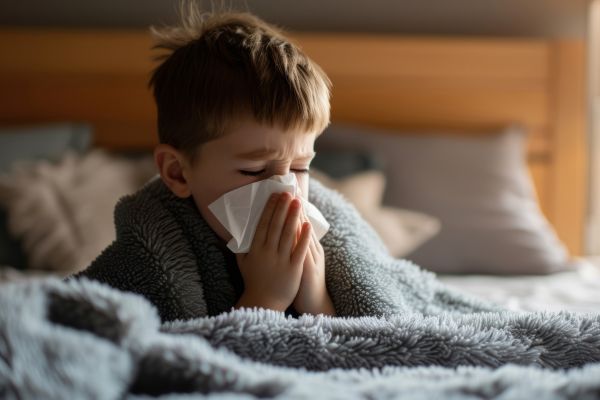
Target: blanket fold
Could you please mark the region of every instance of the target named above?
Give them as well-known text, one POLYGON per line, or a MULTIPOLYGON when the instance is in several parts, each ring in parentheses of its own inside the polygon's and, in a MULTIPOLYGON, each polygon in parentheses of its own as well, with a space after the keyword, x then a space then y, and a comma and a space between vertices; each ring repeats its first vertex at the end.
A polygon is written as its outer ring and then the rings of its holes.
POLYGON ((273 310, 255 309, 236 310, 216 316, 161 323, 156 308, 141 296, 120 291, 87 279, 64 281, 48 278, 0 285, 0 392, 6 398, 142 398, 146 396, 177 398, 176 394, 226 395, 230 398, 298 397, 383 399, 388 398, 530 398, 534 397, 564 399, 596 398, 600 390, 600 322, 598 316, 572 313, 531 313, 499 312, 426 316, 414 313, 375 317, 332 317, 305 315, 296 320, 273 310))

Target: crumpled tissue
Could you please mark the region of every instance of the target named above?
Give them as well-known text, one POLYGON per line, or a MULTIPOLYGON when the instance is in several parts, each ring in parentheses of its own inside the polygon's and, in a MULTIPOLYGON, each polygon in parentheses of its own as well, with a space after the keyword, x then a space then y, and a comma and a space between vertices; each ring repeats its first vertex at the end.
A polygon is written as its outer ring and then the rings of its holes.
POLYGON ((226 246, 234 253, 244 253, 248 252, 263 210, 269 198, 272 193, 290 192, 293 196, 299 195, 304 213, 311 223, 314 232, 318 239, 322 238, 328 230, 330 225, 318 209, 300 195, 295 173, 290 173, 286 175, 274 175, 270 178, 246 185, 226 193, 207 206, 209 209, 233 237, 226 246))

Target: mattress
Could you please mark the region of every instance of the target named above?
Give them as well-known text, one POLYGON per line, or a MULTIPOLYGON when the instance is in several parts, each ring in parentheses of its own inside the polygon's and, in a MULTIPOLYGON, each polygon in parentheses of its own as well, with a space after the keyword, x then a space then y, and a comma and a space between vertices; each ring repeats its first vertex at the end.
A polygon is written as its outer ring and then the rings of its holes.
POLYGON ((549 275, 504 276, 474 275, 438 275, 439 280, 457 289, 500 304, 512 310, 541 311, 552 311, 567 310, 579 312, 600 312, 600 257, 579 258, 573 270, 549 275))

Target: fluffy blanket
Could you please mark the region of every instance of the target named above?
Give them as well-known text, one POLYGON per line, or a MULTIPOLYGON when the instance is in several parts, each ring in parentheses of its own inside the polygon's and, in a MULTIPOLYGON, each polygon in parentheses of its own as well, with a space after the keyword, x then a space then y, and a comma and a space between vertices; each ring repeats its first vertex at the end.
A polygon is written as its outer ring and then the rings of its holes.
MULTIPOLYGON (((108 284, 116 288, 141 294, 155 304, 163 321, 218 315, 231 310, 238 300, 240 293, 234 282, 242 280, 235 259, 200 214, 191 197, 184 199, 174 196, 157 175, 138 192, 121 199, 115 208, 116 239, 87 269, 76 275, 76 278, 91 278, 108 284)), ((458 313, 498 310, 499 307, 453 292, 438 282, 432 274, 407 261, 391 257, 385 245, 373 229, 343 196, 321 184, 318 180, 310 179, 308 198, 321 212, 330 224, 330 229, 321 240, 325 255, 327 288, 338 316, 363 316, 386 315, 409 312, 421 312, 425 314, 458 313)))
POLYGON ((598 398, 600 391, 600 364, 581 365, 600 359, 600 337, 598 316, 563 313, 517 313, 509 312, 427 317, 414 313, 383 317, 342 318, 305 315, 297 319, 269 310, 237 310, 217 316, 161 324, 156 309, 141 296, 119 291, 94 281, 45 279, 3 284, 0 291, 0 397, 10 399, 64 399, 93 398, 97 399, 186 398, 302 398, 387 399, 391 398, 516 399, 528 398, 577 399, 598 398), (571 366, 583 366, 570 369, 554 369, 571 366))
POLYGON ((85 273, 64 281, 49 279, 13 283, 0 286, 0 393, 16 398, 112 398, 189 393, 234 397, 440 398, 508 398, 515 397, 592 398, 600 392, 600 314, 510 312, 446 288, 431 274, 410 263, 390 257, 378 236, 345 199, 311 179, 309 200, 318 207, 331 224, 331 230, 321 239, 326 255, 326 280, 338 317, 304 315, 296 319, 277 311, 257 309, 231 310, 236 299, 222 253, 217 249, 215 236, 190 201, 174 198, 159 180, 152 181, 138 194, 125 198, 116 209, 117 239, 85 273), (115 289, 135 289, 141 296, 115 289), (112 288, 89 278, 112 284, 112 288))

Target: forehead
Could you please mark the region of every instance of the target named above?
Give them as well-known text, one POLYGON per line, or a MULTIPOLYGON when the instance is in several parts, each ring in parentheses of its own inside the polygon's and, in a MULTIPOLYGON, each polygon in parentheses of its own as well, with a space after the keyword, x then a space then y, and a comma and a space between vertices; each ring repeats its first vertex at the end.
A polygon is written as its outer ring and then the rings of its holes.
POLYGON ((222 137, 223 145, 227 148, 229 153, 234 155, 236 158, 249 159, 260 159, 311 158, 314 154, 313 148, 316 134, 297 130, 285 131, 278 127, 259 124, 253 121, 247 122, 247 121, 239 124, 222 137))

